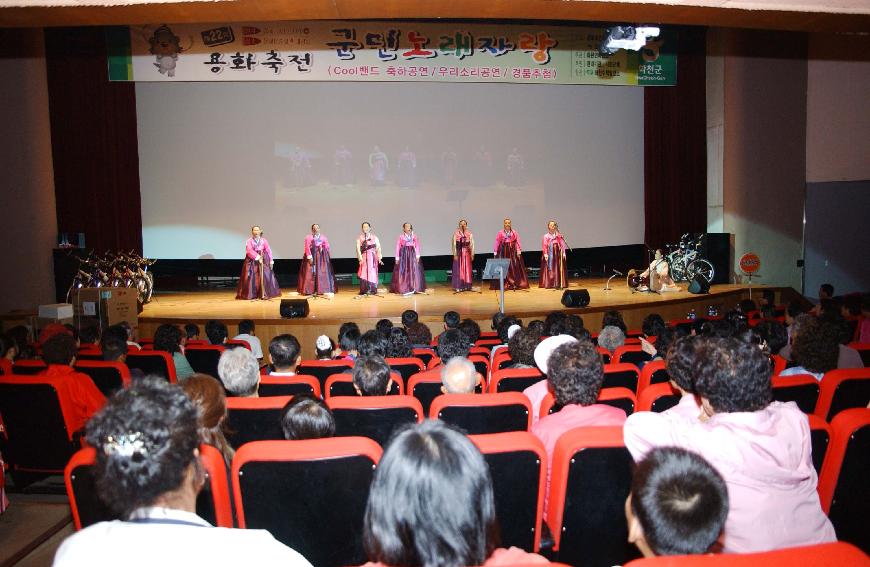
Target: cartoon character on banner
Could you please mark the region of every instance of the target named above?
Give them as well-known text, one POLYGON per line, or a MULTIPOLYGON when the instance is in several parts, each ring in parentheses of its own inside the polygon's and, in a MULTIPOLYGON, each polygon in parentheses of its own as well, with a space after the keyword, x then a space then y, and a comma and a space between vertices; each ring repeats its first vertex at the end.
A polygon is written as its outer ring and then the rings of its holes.
MULTIPOLYGON (((167 25, 163 24, 155 29, 152 35, 146 38, 150 46, 149 52, 156 57, 155 65, 160 73, 171 77, 175 77, 175 71, 179 54, 189 50, 192 47, 193 41, 191 37, 189 47, 181 47, 181 40, 167 25)), ((147 33, 147 28, 143 28, 143 32, 147 33)))

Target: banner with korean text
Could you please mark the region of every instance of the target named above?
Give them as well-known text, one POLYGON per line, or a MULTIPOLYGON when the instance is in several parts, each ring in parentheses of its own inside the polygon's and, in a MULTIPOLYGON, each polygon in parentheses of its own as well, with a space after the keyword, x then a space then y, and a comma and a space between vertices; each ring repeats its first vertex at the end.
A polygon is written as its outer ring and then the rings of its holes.
POLYGON ((233 24, 183 24, 119 27, 109 28, 109 78, 114 81, 170 82, 189 81, 404 81, 581 84, 637 86, 675 86, 677 32, 663 30, 661 37, 650 40, 639 52, 622 50, 606 58, 597 49, 605 33, 603 27, 503 25, 439 22, 295 21, 233 24))

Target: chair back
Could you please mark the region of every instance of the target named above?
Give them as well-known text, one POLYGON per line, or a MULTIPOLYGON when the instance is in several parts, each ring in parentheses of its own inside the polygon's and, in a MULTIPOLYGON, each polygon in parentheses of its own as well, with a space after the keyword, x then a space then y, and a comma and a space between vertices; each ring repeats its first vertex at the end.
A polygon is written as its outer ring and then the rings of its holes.
POLYGON ((630 345, 626 344, 616 349, 613 356, 613 362, 618 363, 625 363, 632 364, 639 368, 648 362, 653 358, 647 353, 643 351, 641 345, 630 345))
POLYGON ((424 370, 425 366, 420 358, 413 357, 407 358, 386 358, 385 360, 392 370, 399 373, 404 383, 413 375, 424 370))
POLYGON ((302 361, 298 366, 296 370, 298 374, 310 375, 316 377, 320 384, 321 392, 325 392, 325 386, 327 378, 334 374, 343 372, 348 369, 353 367, 353 362, 346 360, 310 360, 306 361, 302 361))
POLYGON ((293 441, 262 441, 248 444, 237 451, 233 460, 231 475, 239 528, 266 529, 278 540, 300 553, 311 563, 320 567, 338 567, 363 564, 367 560, 362 541, 364 514, 375 469, 382 453, 381 447, 370 439, 362 437, 348 437, 293 441))
POLYGON ((293 396, 273 396, 255 398, 227 397, 226 438, 233 448, 237 449, 248 442, 266 440, 284 440, 281 422, 282 409, 291 400, 293 396))
POLYGON ((433 359, 437 359, 437 355, 433 349, 429 348, 412 348, 412 356, 421 360, 427 369, 429 365, 433 359))
POLYGON ((18 360, 12 367, 12 374, 25 375, 35 375, 47 370, 47 365, 41 360, 18 360))
POLYGON ((670 380, 666 367, 666 361, 658 359, 647 362, 642 368, 638 382, 636 393, 640 396, 645 388, 653 384, 665 383, 670 380))
MULTIPOLYGON (((359 396, 354 388, 352 375, 348 373, 334 374, 327 379, 324 392, 326 401, 333 397, 350 396, 359 396)), ((404 394, 404 390, 401 377, 397 372, 391 372, 390 388, 386 395, 400 395, 404 394)))
POLYGON ((638 384, 640 373, 638 369, 634 364, 613 362, 615 363, 604 364, 604 377, 603 388, 618 387, 627 388, 633 392, 637 392, 638 384))
MULTIPOLYGON (((610 388, 601 388, 597 402, 598 403, 612 406, 622 410, 627 416, 634 413, 637 403, 636 397, 631 391, 626 388, 616 387, 610 388)), ((548 392, 542 401, 540 407, 540 416, 545 416, 557 412, 563 407, 558 405, 552 393, 548 392)))
POLYGON ((171 383, 176 383, 177 381, 175 366, 171 356, 168 352, 151 350, 149 351, 143 350, 136 352, 128 352, 126 360, 126 363, 129 368, 137 368, 147 375, 155 375, 164 377, 171 383))
POLYGON ((407 424, 421 423, 425 416, 422 406, 415 397, 403 395, 392 396, 345 396, 330 398, 327 403, 335 419, 337 437, 361 436, 370 438, 382 446, 386 446, 396 429, 407 424))
POLYGON ((782 376, 776 375, 772 376, 771 381, 773 400, 786 402, 791 401, 795 402, 804 413, 812 413, 817 405, 820 389, 819 381, 813 375, 801 374, 800 375, 782 376))
POLYGON ((870 367, 861 369, 836 369, 825 373, 820 384, 819 398, 814 413, 829 422, 841 411, 852 408, 866 408, 870 402, 870 367))
POLYGON ((107 397, 108 397, 116 391, 129 385, 131 379, 129 369, 126 364, 115 361, 107 361, 77 360, 74 368, 77 371, 88 375, 100 391, 107 397))
POLYGON ((638 400, 637 411, 651 411, 659 413, 676 406, 679 402, 681 394, 677 391, 668 383, 656 383, 643 389, 638 396, 638 400))
POLYGON ((258 392, 261 397, 284 396, 292 396, 302 394, 310 395, 316 398, 321 398, 320 382, 314 377, 310 376, 297 374, 292 376, 283 376, 261 375, 258 392))
POLYGON ((515 391, 495 394, 442 394, 432 402, 429 415, 430 419, 439 419, 460 428, 470 435, 507 432, 508 431, 528 431, 531 425, 531 401, 524 395, 515 391))
POLYGON ((219 359, 226 348, 222 345, 188 345, 185 349, 185 356, 195 372, 209 375, 219 379, 218 368, 219 359))
POLYGON ((543 374, 536 368, 508 368, 504 369, 493 369, 488 391, 492 393, 507 392, 511 391, 516 392, 521 392, 530 386, 544 379, 543 374))

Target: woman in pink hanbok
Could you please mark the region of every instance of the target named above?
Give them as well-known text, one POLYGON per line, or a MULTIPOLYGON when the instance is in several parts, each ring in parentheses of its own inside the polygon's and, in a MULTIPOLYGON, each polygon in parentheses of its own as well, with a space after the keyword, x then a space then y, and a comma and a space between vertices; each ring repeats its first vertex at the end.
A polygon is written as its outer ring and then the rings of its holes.
POLYGON ((426 291, 425 274, 420 258, 420 252, 419 241, 410 223, 403 223, 402 232, 397 239, 395 261, 391 284, 389 292, 404 295, 416 293, 422 293, 426 291))
POLYGON ((378 286, 379 265, 383 265, 381 247, 378 237, 371 233, 371 225, 367 222, 362 222, 362 232, 356 241, 356 248, 359 262, 358 275, 360 282, 360 295, 377 294, 378 286))
MULTIPOLYGON (((504 282, 505 289, 528 289, 529 285, 526 270, 522 256, 522 249, 518 233, 512 229, 511 218, 505 218, 503 224, 503 230, 498 233, 494 248, 494 257, 499 258, 506 258, 510 259, 509 269, 504 282)), ((499 289, 499 280, 493 279, 491 285, 491 289, 499 289)))
POLYGON ((558 228, 557 222, 551 220, 548 224, 548 230, 542 238, 542 256, 539 287, 543 288, 556 289, 568 288, 568 283, 566 265, 566 252, 568 247, 558 228))
POLYGON ((336 291, 336 283, 330 255, 330 245, 325 235, 321 234, 319 225, 315 223, 311 227, 311 233, 306 236, 302 261, 299 273, 299 277, 297 290, 300 295, 325 295, 330 298, 336 291))
POLYGON ((471 290, 473 281, 473 272, 472 267, 474 256, 474 242, 472 233, 467 229, 467 220, 463 219, 459 221, 458 229, 453 233, 452 244, 453 263, 452 270, 452 286, 454 290, 458 292, 471 290))
POLYGON ((270 299, 281 296, 279 285, 272 269, 274 261, 270 247, 266 239, 262 235, 262 230, 258 225, 251 228, 252 237, 246 241, 246 254, 237 290, 236 299, 270 299))

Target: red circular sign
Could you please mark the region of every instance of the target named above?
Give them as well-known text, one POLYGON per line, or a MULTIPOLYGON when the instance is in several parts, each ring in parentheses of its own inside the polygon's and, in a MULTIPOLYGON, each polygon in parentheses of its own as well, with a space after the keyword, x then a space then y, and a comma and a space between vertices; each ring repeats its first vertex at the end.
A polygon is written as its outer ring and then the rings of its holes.
POLYGON ((759 270, 761 263, 759 256, 751 252, 743 255, 739 260, 739 266, 744 273, 751 274, 756 272, 759 270))

